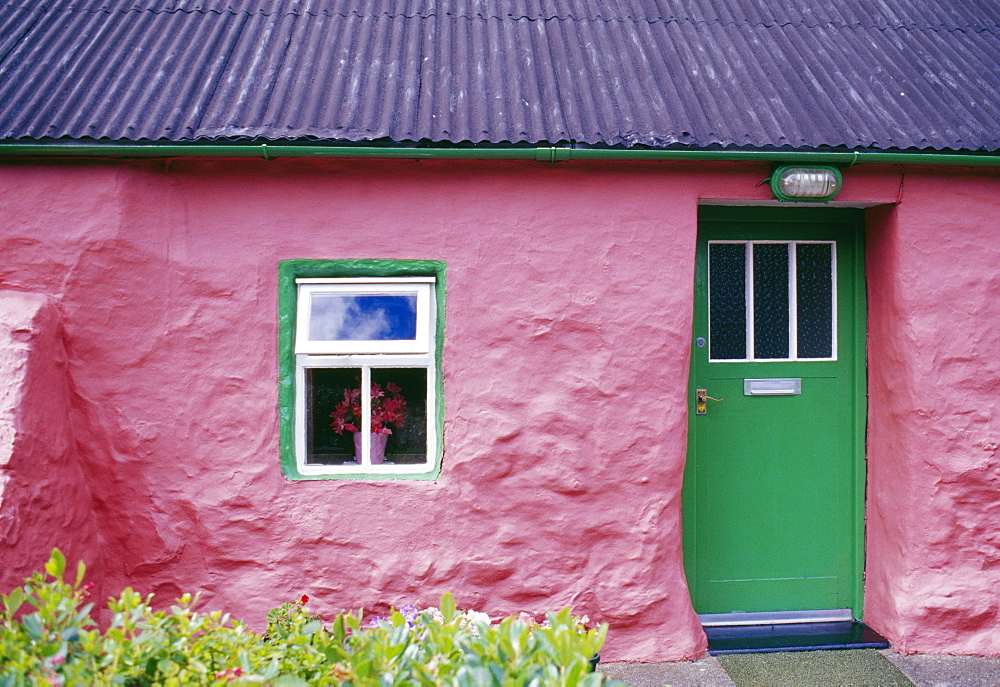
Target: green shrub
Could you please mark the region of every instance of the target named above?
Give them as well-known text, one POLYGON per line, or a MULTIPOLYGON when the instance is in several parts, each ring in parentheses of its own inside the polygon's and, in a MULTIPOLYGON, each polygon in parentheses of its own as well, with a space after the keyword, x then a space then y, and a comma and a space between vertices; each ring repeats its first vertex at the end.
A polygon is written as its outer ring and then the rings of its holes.
POLYGON ((483 613, 459 612, 451 595, 443 596, 440 607, 420 611, 410 606, 364 623, 362 611, 340 613, 328 625, 306 608, 307 596, 269 611, 264 635, 249 631, 244 624, 221 612, 195 612, 197 598, 185 593, 169 610, 154 611, 148 598, 128 589, 107 604, 112 616, 108 629, 101 633, 89 615, 94 604, 87 602, 91 585, 83 585, 85 566, 79 563, 73 584, 64 582, 65 558, 56 549, 44 568, 0 600, 0 687, 35 685, 266 685, 281 686, 343 684, 360 687, 395 685, 453 685, 475 687, 494 685, 582 686, 611 684, 592 671, 590 662, 604 641, 608 626, 590 629, 568 609, 549 615, 542 625, 524 616, 493 623, 483 613))

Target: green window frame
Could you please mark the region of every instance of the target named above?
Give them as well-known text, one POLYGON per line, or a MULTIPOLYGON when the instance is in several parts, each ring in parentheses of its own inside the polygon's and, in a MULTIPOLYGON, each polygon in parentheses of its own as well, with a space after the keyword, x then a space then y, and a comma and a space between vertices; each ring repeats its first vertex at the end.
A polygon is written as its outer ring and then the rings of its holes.
MULTIPOLYGON (((442 369, 442 356, 445 320, 446 262, 436 260, 383 260, 367 259, 345 260, 293 259, 278 262, 279 437, 282 471, 289 480, 346 479, 357 480, 410 479, 433 480, 440 475, 442 457, 444 404, 442 369), (427 369, 428 383, 426 422, 426 461, 411 465, 372 465, 366 461, 362 467, 352 460, 349 464, 319 464, 308 462, 305 452, 306 432, 304 394, 311 393, 305 380, 314 379, 303 371, 357 369, 364 389, 376 380, 373 374, 397 368, 427 369), (301 326, 300 308, 307 304, 299 298, 306 280, 370 280, 373 285, 392 278, 427 281, 433 279, 431 309, 432 349, 425 365, 414 365, 412 356, 389 353, 359 353, 309 354, 296 351, 296 329, 301 326)), ((370 443, 365 440, 363 452, 367 457, 370 443)))

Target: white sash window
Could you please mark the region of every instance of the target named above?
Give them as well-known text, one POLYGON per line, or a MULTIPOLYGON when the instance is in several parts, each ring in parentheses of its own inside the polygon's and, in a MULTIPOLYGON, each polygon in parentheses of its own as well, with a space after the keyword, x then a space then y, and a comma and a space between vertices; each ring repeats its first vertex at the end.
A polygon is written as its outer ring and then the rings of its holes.
POLYGON ((435 281, 433 277, 402 277, 394 278, 296 278, 297 302, 295 321, 295 449, 297 470, 304 475, 414 475, 433 471, 437 449, 435 325, 435 281))

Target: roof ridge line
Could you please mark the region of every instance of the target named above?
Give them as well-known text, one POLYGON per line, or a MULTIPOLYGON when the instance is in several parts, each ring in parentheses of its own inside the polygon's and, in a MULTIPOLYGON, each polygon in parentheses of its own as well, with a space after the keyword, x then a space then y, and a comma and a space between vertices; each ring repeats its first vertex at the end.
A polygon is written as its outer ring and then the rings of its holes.
POLYGON ((1000 24, 986 23, 977 26, 966 23, 960 26, 912 22, 908 23, 895 22, 882 24, 860 22, 815 21, 775 18, 755 20, 749 18, 732 20, 719 18, 702 19, 688 16, 652 17, 640 17, 632 16, 607 18, 602 16, 578 17, 571 13, 564 16, 552 13, 537 16, 475 12, 471 13, 465 12, 456 13, 435 11, 411 13, 387 11, 367 12, 356 10, 344 11, 285 9, 274 10, 260 9, 253 10, 225 8, 219 9, 190 8, 186 7, 156 8, 131 6, 111 9, 104 7, 80 7, 71 2, 67 10, 96 14, 125 14, 133 12, 148 12, 154 14, 169 14, 182 13, 193 14, 285 16, 312 16, 372 18, 388 17, 417 18, 447 17, 474 20, 557 21, 600 21, 606 23, 640 23, 655 24, 686 23, 698 25, 783 27, 799 26, 811 29, 825 27, 840 29, 855 29, 941 31, 952 33, 957 31, 978 33, 1000 31, 1000 24))

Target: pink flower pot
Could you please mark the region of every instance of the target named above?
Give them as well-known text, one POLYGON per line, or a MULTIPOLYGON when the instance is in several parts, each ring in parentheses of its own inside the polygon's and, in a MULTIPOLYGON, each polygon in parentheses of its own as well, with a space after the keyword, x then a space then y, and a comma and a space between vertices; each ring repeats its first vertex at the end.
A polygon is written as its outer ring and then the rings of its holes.
MULTIPOLYGON (((384 464, 385 452, 388 435, 379 433, 370 433, 370 440, 371 447, 370 452, 370 464, 375 465, 384 464)), ((360 432, 356 432, 353 437, 355 449, 355 459, 360 465, 362 462, 361 458, 362 452, 362 436, 360 432)))

